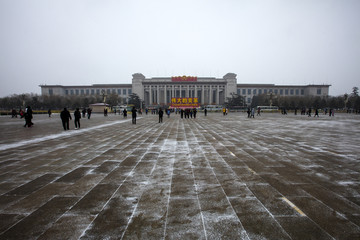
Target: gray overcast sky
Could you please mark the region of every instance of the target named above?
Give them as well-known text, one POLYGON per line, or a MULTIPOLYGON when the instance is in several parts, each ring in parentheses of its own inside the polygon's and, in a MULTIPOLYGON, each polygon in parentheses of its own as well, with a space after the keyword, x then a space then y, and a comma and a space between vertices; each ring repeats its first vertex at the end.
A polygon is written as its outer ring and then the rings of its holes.
POLYGON ((103 83, 131 83, 132 74, 139 72, 148 77, 165 77, 185 75, 204 77, 221 77, 230 71, 237 74, 238 83, 311 84, 331 84, 330 95, 339 95, 351 92, 354 86, 360 87, 360 0, 182 0, 178 1, 166 0, 61 0, 57 1, 43 0, 0 0, 0 97, 23 93, 40 93, 39 84, 84 85, 103 83))

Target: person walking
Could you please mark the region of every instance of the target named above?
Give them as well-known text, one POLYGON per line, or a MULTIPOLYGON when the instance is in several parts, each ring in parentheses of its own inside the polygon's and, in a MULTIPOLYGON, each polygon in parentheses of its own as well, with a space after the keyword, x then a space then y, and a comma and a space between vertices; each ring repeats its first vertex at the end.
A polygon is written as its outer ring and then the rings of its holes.
POLYGON ((127 118, 127 112, 126 108, 124 108, 123 113, 123 117, 126 118, 127 118))
POLYGON ((255 114, 255 109, 253 107, 251 110, 251 117, 254 118, 255 114))
POLYGON ((204 115, 207 116, 207 109, 205 107, 204 111, 204 115))
POLYGON ((81 114, 78 107, 77 109, 76 107, 76 111, 74 113, 74 117, 75 129, 76 129, 80 128, 80 124, 81 114))
POLYGON ((33 115, 32 117, 33 113, 33 112, 30 106, 27 106, 25 110, 25 123, 24 127, 26 127, 26 126, 30 128, 33 124, 32 121, 33 115))
POLYGON ((90 119, 92 111, 92 109, 90 108, 87 109, 88 119, 90 119))
POLYGON ((163 110, 160 108, 158 112, 159 118, 159 123, 162 123, 163 121, 163 110))
POLYGON ((319 113, 318 108, 315 108, 315 113, 314 117, 317 117, 315 116, 319 117, 319 113))
POLYGON ((132 110, 132 123, 135 124, 136 124, 136 121, 137 111, 135 107, 133 107, 132 110))
POLYGON ((70 113, 67 109, 68 108, 64 108, 64 110, 60 113, 60 117, 62 121, 62 123, 64 130, 69 130, 69 118, 70 120, 72 119, 70 113))
POLYGON ((51 109, 49 109, 48 112, 49 117, 51 117, 52 113, 51 109))

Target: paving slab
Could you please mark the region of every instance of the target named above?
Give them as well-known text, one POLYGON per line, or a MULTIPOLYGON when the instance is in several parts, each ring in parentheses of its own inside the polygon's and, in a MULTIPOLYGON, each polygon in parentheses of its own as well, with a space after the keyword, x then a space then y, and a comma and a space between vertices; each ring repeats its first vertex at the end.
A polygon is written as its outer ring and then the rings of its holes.
POLYGON ((59 116, 35 115, 33 121, 35 125, 30 128, 24 128, 24 119, 0 118, 0 239, 360 239, 360 137, 360 115, 338 114, 334 117, 322 115, 318 118, 310 118, 306 116, 265 113, 253 119, 240 112, 231 112, 225 116, 219 113, 198 114, 196 119, 182 119, 175 113, 159 124, 157 115, 138 115, 137 124, 131 124, 131 119, 116 115, 93 114, 91 119, 81 119, 81 129, 75 130, 71 121, 69 131, 64 131, 59 116))

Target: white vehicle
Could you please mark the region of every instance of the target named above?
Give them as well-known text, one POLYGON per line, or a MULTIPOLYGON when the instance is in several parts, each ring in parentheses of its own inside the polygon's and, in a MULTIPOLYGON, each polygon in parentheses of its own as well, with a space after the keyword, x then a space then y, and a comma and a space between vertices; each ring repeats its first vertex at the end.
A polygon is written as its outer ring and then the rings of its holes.
POLYGON ((267 112, 274 111, 278 111, 279 109, 279 107, 277 106, 257 106, 256 110, 257 109, 261 108, 259 109, 262 111, 267 112))

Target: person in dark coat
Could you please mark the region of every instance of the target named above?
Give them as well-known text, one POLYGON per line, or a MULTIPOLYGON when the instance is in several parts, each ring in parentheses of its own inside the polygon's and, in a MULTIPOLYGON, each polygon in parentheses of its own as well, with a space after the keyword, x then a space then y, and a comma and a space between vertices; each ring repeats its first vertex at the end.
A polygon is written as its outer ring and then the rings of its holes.
POLYGON ((30 128, 33 124, 32 121, 33 115, 32 117, 33 113, 33 112, 30 106, 27 106, 25 110, 25 123, 24 127, 26 127, 26 126, 30 128))
POLYGON ((137 111, 135 107, 133 107, 131 113, 132 111, 132 123, 135 124, 136 124, 136 121, 137 111))
POLYGON ((88 119, 90 119, 92 111, 92 109, 90 108, 87 109, 88 119))
POLYGON ((317 117, 315 116, 319 117, 319 113, 318 108, 315 108, 315 113, 314 117, 317 117))
POLYGON ((77 109, 76 107, 76 111, 74 113, 74 117, 75 129, 76 129, 80 128, 80 124, 81 114, 78 107, 77 109))
POLYGON ((207 109, 205 107, 204 111, 204 115, 207 116, 207 109))
POLYGON ((158 113, 159 117, 159 123, 162 123, 163 119, 163 110, 160 108, 158 113))
POLYGON ((61 118, 64 130, 69 130, 69 118, 70 120, 72 119, 70 113, 67 109, 68 108, 64 108, 64 109, 60 114, 60 118, 61 118))
POLYGON ((126 118, 127 118, 127 112, 126 108, 124 108, 123 113, 123 117, 126 118))

